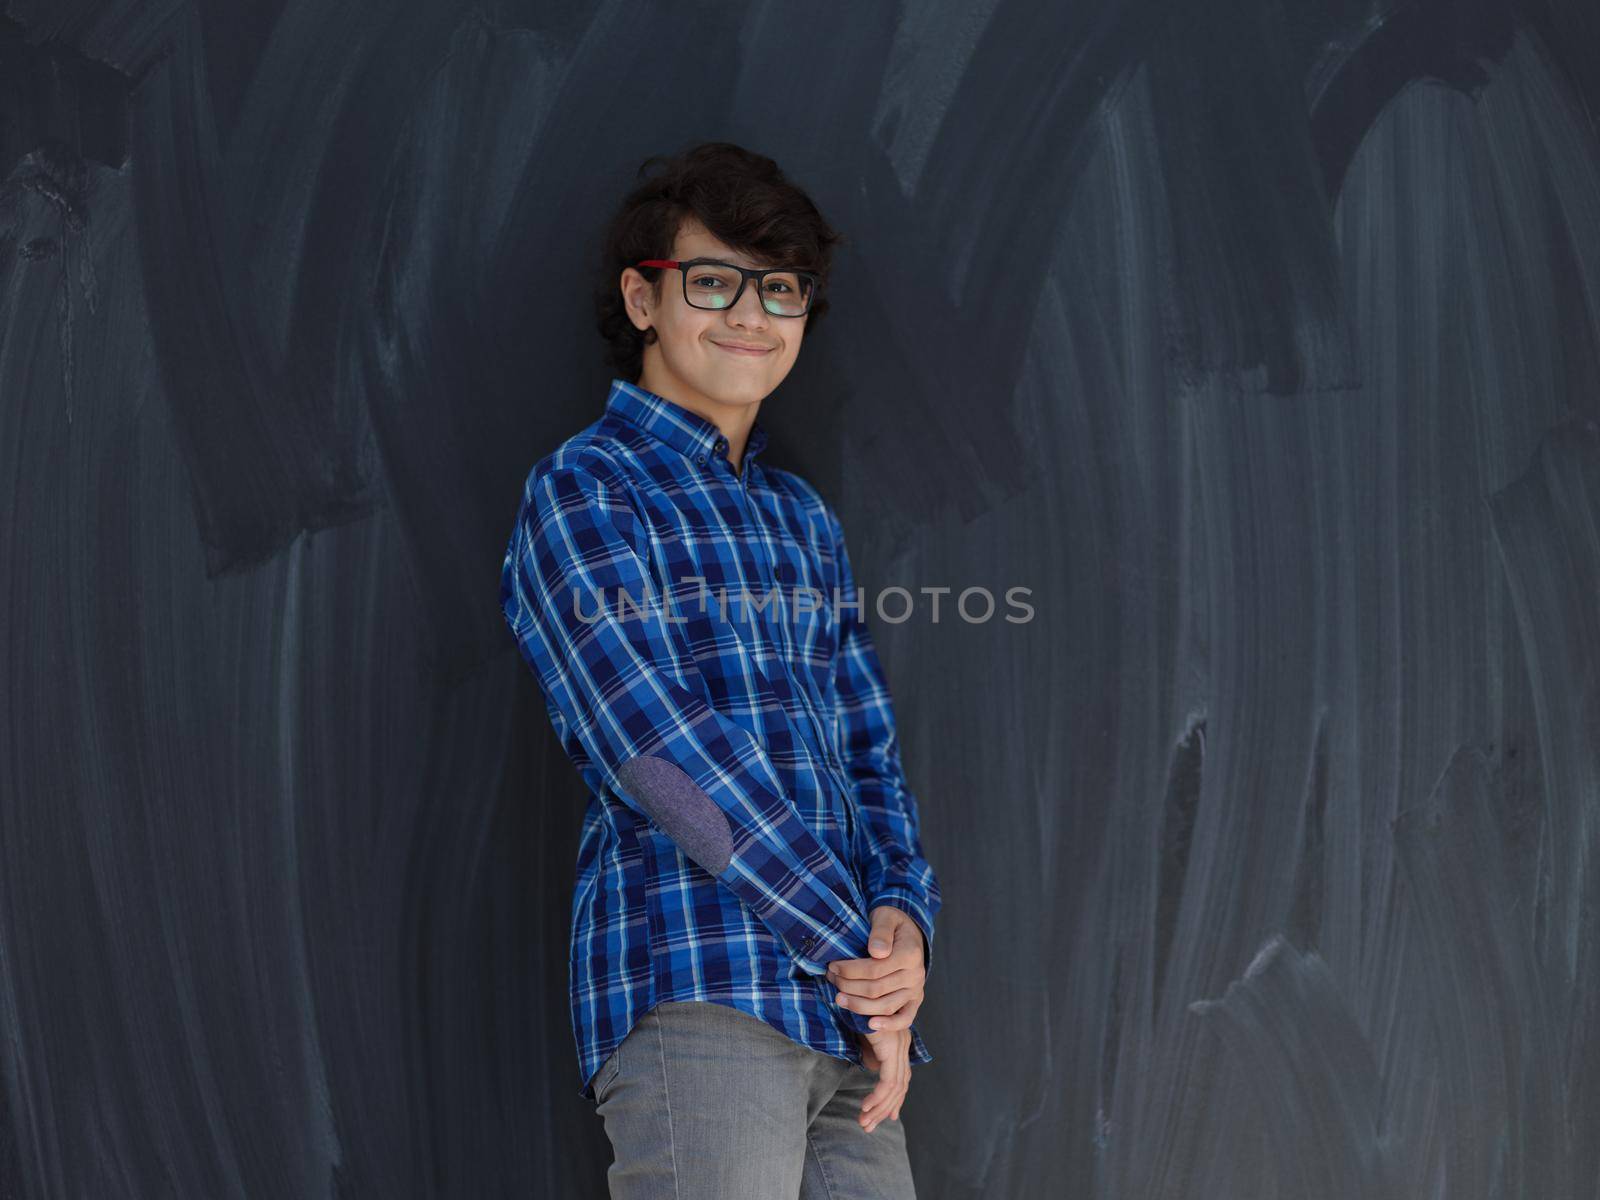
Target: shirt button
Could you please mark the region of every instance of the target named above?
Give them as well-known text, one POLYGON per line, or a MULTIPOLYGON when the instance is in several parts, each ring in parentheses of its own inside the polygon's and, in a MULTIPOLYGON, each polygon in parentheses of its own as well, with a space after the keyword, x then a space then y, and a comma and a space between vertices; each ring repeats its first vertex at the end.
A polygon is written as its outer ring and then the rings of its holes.
POLYGON ((703 454, 698 456, 698 462, 702 464, 706 463, 707 457, 703 454))

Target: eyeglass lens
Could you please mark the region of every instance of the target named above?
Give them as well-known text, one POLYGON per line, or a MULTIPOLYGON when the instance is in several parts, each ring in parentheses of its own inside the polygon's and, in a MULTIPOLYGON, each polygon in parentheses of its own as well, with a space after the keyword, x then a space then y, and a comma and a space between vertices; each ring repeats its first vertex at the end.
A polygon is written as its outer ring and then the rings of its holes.
MULTIPOLYGON (((684 279, 687 301, 693 306, 706 309, 723 309, 728 307, 741 282, 740 272, 713 264, 698 264, 689 269, 684 279)), ((761 300, 766 311, 774 315, 797 316, 805 313, 811 300, 812 280, 808 275, 797 272, 773 272, 762 279, 761 300)))

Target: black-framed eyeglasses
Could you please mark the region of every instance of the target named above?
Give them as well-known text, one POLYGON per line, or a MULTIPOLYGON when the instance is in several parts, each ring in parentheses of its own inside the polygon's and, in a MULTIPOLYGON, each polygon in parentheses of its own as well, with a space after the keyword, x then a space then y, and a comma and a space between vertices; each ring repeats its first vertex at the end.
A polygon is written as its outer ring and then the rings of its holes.
POLYGON ((709 258, 698 258, 689 260, 642 260, 635 266, 680 269, 686 303, 697 308, 719 310, 731 309, 737 303, 748 280, 755 279, 764 311, 776 316, 797 317, 805 315, 818 291, 818 276, 808 271, 782 268, 752 269, 709 258))

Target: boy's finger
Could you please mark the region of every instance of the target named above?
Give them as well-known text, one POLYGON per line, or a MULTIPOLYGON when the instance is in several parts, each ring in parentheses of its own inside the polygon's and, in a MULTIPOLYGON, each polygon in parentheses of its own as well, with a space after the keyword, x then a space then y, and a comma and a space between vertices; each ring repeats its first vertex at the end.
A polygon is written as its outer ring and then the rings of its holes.
POLYGON ((873 1017, 869 1023, 874 1034, 906 1029, 913 1023, 915 1015, 909 1004, 897 1012, 873 1017))
POLYGON ((880 1078, 877 1085, 861 1103, 861 1125, 866 1125, 875 1109, 883 1102, 893 1098, 894 1090, 894 1084, 880 1078))
POLYGON ((880 1073, 879 1084, 867 1101, 873 1108, 877 1108, 885 1100, 892 1103, 897 1097, 899 1091, 909 1079, 909 1049, 900 1045, 893 1053, 888 1055, 883 1069, 880 1073))
POLYGON ((868 997, 841 991, 835 992, 835 1004, 854 1012, 886 1015, 898 1011, 915 997, 910 988, 899 988, 877 997, 868 997))

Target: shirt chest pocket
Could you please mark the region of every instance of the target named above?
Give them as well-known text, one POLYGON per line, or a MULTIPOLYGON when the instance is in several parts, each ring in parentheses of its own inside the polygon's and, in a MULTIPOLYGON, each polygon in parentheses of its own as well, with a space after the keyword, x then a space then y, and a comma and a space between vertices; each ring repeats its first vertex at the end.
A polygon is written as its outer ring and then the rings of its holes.
POLYGON ((775 619, 784 623, 796 663, 814 674, 821 695, 826 693, 824 685, 834 659, 838 638, 837 601, 830 562, 814 548, 797 544, 787 548, 783 558, 773 566, 774 588, 778 602, 773 614, 775 619))
POLYGON ((840 604, 852 599, 838 590, 838 572, 834 562, 834 549, 825 518, 811 516, 808 520, 808 539, 797 547, 789 565, 794 577, 784 593, 794 611, 790 611, 806 660, 816 674, 820 693, 827 694, 827 679, 834 669, 840 626, 840 604))

